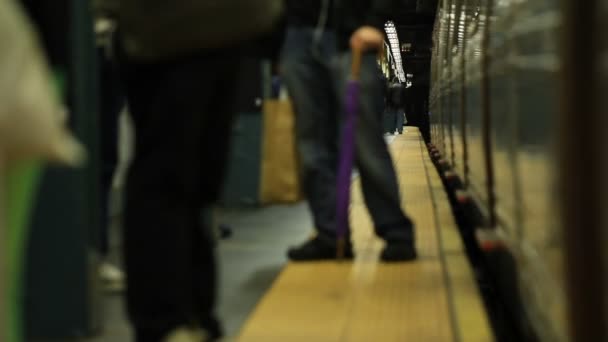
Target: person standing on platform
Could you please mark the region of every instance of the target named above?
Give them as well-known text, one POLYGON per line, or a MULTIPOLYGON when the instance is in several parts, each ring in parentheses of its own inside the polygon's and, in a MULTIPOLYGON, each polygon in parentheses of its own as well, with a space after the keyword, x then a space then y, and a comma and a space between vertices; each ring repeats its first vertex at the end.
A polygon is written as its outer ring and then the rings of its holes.
POLYGON ((394 79, 387 88, 387 102, 386 111, 387 119, 386 130, 389 135, 397 134, 402 134, 405 121, 405 115, 403 109, 403 85, 394 79))
MULTIPOLYGON (((351 47, 364 51, 360 80, 361 89, 356 136, 356 165, 359 171, 365 201, 372 217, 376 233, 387 242, 380 256, 383 261, 408 261, 416 258, 413 223, 402 210, 396 173, 383 134, 382 116, 384 85, 377 63, 378 52, 383 46, 383 26, 394 7, 391 0, 287 0, 288 31, 283 49, 282 61, 285 81, 295 107, 296 115, 297 144, 300 152, 303 177, 303 189, 309 203, 317 233, 315 237, 288 251, 290 260, 301 261, 331 259, 336 257, 336 176, 338 165, 338 147, 343 98, 351 66, 351 47)), ((347 257, 353 257, 352 244, 347 242, 345 253, 347 257)))
POLYGON ((120 38, 119 60, 129 108, 135 128, 135 154, 127 176, 124 228, 124 247, 127 309, 137 342, 213 341, 221 337, 222 330, 215 313, 217 268, 213 249, 214 241, 210 228, 201 223, 202 209, 210 207, 217 199, 224 176, 231 127, 233 82, 238 72, 240 44, 272 28, 281 11, 282 0, 163 1, 149 2, 138 0, 100 0, 97 5, 113 12, 119 20, 120 38))
POLYGON ((404 88, 403 84, 395 80, 390 86, 389 90, 391 106, 390 104, 391 111, 394 113, 393 127, 394 126, 393 132, 400 134, 404 133, 403 132, 403 128, 405 121, 405 116, 403 108, 404 106, 403 100, 404 92, 404 88))

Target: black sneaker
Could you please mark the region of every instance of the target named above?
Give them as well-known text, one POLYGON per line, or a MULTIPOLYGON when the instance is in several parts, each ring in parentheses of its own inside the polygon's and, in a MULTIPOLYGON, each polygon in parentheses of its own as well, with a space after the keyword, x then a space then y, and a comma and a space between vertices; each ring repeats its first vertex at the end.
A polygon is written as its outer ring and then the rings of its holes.
MULTIPOLYGON (((326 260, 337 259, 337 245, 336 241, 322 239, 317 236, 297 247, 290 248, 288 251, 288 258, 293 261, 305 261, 326 260)), ((354 256, 351 242, 347 241, 345 245, 344 254, 344 259, 353 259, 354 256)))
POLYGON ((391 242, 387 242, 385 247, 381 254, 380 259, 386 262, 402 262, 415 260, 417 258, 417 254, 415 248, 412 243, 408 242, 398 241, 391 242))

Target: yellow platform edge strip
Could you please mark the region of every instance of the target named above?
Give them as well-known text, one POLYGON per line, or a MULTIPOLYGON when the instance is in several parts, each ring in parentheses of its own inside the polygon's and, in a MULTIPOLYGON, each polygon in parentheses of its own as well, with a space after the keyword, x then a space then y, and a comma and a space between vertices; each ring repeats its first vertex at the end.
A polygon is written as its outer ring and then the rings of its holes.
POLYGON ((440 221, 438 225, 441 230, 440 239, 441 249, 445 256, 446 267, 450 289, 452 311, 455 316, 458 340, 465 342, 482 342, 495 340, 488 319, 487 313, 477 286, 474 273, 465 253, 465 248, 459 234, 458 230, 445 189, 438 173, 430 158, 427 149, 422 145, 424 163, 429 177, 429 186, 432 192, 437 212, 437 216, 440 221))
MULTIPOLYGON (((296 341, 365 341, 375 335, 375 340, 394 340, 395 333, 422 341, 428 340, 449 341, 489 341, 493 340, 482 302, 455 223, 450 208, 442 183, 428 155, 419 132, 416 128, 409 127, 404 135, 396 138, 391 149, 398 169, 412 167, 409 172, 417 178, 415 188, 408 188, 413 185, 411 178, 405 184, 405 190, 419 194, 422 199, 428 201, 426 209, 432 203, 435 213, 435 229, 441 232, 436 234, 426 231, 426 238, 433 238, 446 257, 441 261, 427 252, 430 240, 426 241, 426 256, 414 264, 407 266, 385 266, 373 260, 358 261, 350 266, 344 263, 318 263, 288 264, 277 278, 270 289, 257 305, 242 330, 238 340, 248 342, 283 340, 296 341), (398 267, 409 267, 410 279, 423 278, 441 273, 447 274, 448 284, 436 277, 440 285, 431 296, 446 299, 419 300, 405 293, 423 293, 422 283, 404 278, 410 285, 410 292, 405 287, 397 297, 372 291, 363 284, 344 288, 345 278, 352 277, 353 271, 373 272, 383 279, 378 285, 394 284, 394 277, 402 278, 404 269, 398 267), (385 322, 360 311, 350 312, 347 307, 354 305, 382 313, 395 312, 394 300, 417 312, 385 322), (299 308, 313 310, 318 317, 300 315, 305 321, 290 321, 282 312, 288 314, 299 308), (320 290, 316 284, 319 276, 324 277, 323 281, 330 289, 320 290), (448 310, 451 314, 454 327, 450 328, 448 310), (441 305, 433 310, 422 306, 429 305, 441 305), (335 320, 330 324, 321 324, 325 319, 335 320), (431 326, 438 326, 442 331, 436 332, 431 326), (389 310, 383 309, 378 305, 388 305, 389 310), (400 325, 413 325, 403 329, 400 325), (360 324, 371 325, 364 329, 360 324), (428 323, 434 319, 439 323, 428 323)), ((351 214, 358 217, 359 231, 370 228, 365 212, 363 203, 355 197, 351 214)), ((379 251, 379 242, 365 239, 372 250, 379 251)), ((420 204, 413 204, 411 197, 408 204, 420 211, 420 204)))

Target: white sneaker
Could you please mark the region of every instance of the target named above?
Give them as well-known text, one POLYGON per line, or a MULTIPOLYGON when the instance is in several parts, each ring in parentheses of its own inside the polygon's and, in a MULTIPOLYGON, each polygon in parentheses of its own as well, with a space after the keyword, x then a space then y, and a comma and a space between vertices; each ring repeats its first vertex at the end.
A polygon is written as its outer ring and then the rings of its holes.
POLYGON ((165 338, 163 342, 203 342, 208 341, 208 336, 204 330, 200 329, 194 329, 185 327, 181 327, 174 330, 165 338))
POLYGON ((124 290, 125 284, 125 277, 123 272, 117 267, 107 262, 103 262, 99 268, 99 275, 103 282, 104 288, 106 291, 113 292, 118 292, 124 290))

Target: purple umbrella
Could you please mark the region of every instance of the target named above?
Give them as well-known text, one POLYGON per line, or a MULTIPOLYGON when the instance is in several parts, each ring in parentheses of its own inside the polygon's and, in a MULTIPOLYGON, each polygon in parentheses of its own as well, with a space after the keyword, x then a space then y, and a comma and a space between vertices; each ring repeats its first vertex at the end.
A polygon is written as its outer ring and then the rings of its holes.
POLYGON ((345 252, 346 237, 350 229, 349 224, 349 210, 350 194, 351 176, 355 154, 355 135, 356 119, 359 103, 359 97, 360 89, 359 78, 361 66, 361 50, 353 50, 353 55, 351 75, 346 88, 345 105, 345 117, 342 134, 342 139, 340 147, 340 155, 337 179, 336 211, 337 233, 337 259, 343 259, 345 252))

